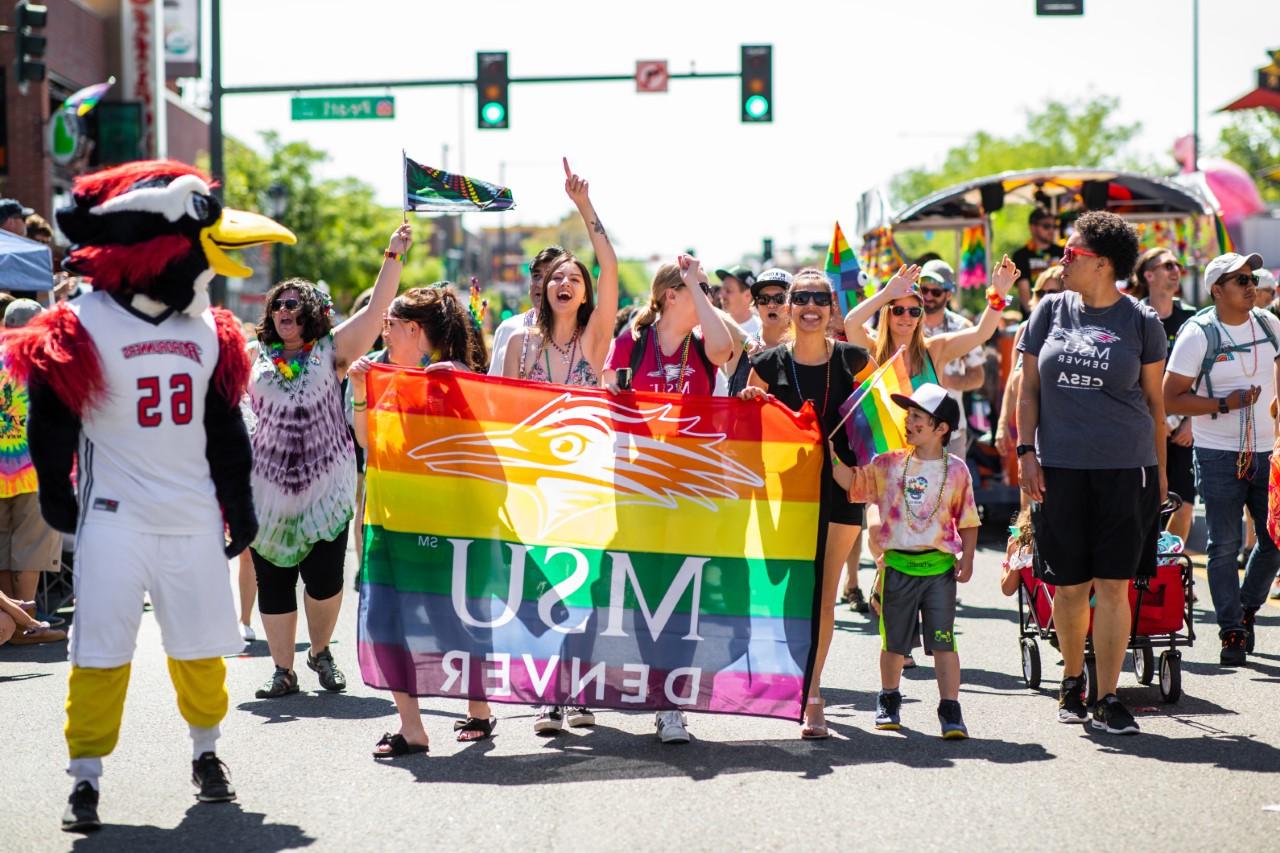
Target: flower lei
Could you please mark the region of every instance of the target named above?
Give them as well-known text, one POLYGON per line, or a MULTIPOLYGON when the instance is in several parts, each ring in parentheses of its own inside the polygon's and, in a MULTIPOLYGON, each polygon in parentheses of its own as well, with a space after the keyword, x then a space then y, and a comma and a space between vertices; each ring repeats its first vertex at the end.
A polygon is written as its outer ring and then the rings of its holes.
POLYGON ((287 359, 283 358, 283 342, 274 342, 269 345, 271 359, 277 371, 282 378, 291 382, 303 373, 311 351, 316 344, 314 340, 305 343, 299 351, 293 358, 287 359))

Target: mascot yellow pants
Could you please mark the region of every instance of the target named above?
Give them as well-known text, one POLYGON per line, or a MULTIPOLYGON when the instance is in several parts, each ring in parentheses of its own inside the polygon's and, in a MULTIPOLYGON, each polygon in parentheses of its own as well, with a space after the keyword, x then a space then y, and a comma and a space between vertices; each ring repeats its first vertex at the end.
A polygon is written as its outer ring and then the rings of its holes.
MULTIPOLYGON (((110 754, 117 743, 131 667, 131 663, 112 668, 93 668, 73 666, 70 676, 65 733, 71 759, 99 758, 110 754)), ((195 729, 213 729, 224 717, 228 708, 228 695, 225 684, 226 666, 221 657, 193 660, 176 660, 168 657, 168 669, 177 694, 178 707, 184 719, 195 729)))

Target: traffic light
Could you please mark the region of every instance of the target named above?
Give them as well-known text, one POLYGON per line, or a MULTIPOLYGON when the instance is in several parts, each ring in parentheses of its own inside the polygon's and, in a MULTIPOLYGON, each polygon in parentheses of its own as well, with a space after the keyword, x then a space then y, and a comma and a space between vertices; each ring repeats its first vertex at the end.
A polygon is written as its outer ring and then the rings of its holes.
POLYGON ((741 121, 745 123, 756 123, 773 122, 772 100, 772 45, 742 45, 741 50, 741 121))
POLYGON ((16 51, 16 79, 19 84, 43 81, 46 75, 46 68, 42 60, 47 46, 47 39, 37 32, 46 26, 48 14, 47 6, 31 4, 25 0, 20 0, 15 7, 15 30, 17 34, 16 51))
POLYGON ((505 129, 509 128, 508 93, 509 80, 508 73, 508 52, 477 52, 477 129, 505 129))

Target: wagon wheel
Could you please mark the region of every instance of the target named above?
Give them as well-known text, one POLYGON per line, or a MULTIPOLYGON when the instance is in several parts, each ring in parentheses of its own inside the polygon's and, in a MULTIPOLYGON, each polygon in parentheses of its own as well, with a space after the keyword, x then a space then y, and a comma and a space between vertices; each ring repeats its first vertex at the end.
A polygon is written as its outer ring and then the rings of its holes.
POLYGON ((1154 656, 1153 650, 1149 647, 1134 648, 1132 651, 1134 672, 1139 683, 1145 685, 1150 685, 1155 677, 1154 656))
POLYGON ((1166 703, 1174 703, 1178 701, 1181 695, 1181 654, 1175 650, 1162 652, 1159 659, 1159 687, 1162 701, 1166 703))
POLYGON ((1028 688, 1034 690, 1039 688, 1041 681, 1041 665, 1037 642, 1031 638, 1023 638, 1021 642, 1023 678, 1028 688))

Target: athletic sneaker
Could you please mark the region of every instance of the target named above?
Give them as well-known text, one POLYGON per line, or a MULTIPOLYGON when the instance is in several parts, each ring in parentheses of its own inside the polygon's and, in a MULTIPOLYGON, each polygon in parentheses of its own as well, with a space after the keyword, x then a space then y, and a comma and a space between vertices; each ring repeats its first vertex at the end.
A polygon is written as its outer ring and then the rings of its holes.
POLYGON ((851 611, 861 614, 867 614, 870 609, 869 605, 860 587, 853 589, 849 600, 851 611))
POLYGON ((900 711, 902 698, 899 690, 888 691, 880 690, 877 696, 877 707, 874 725, 878 730, 897 730, 901 729, 900 711))
POLYGON ((97 811, 99 792, 87 781, 81 781, 76 784, 68 800, 68 804, 61 821, 62 831, 84 833, 96 831, 102 827, 97 811))
POLYGON ((1083 695, 1085 686, 1083 675, 1074 677, 1064 677, 1060 685, 1058 718, 1059 722, 1072 724, 1087 722, 1088 714, 1083 695))
POLYGON ((662 743, 688 743, 690 739, 682 712, 674 711, 661 711, 656 714, 655 724, 658 736, 662 743))
POLYGON ((1140 729, 1133 717, 1113 693, 1104 697, 1094 706, 1091 724, 1093 729, 1112 734, 1131 735, 1139 733, 1140 729))
POLYGON ((228 769, 223 761, 217 758, 214 752, 203 752, 200 757, 192 762, 192 783, 199 789, 196 796, 199 801, 205 803, 228 802, 236 799, 236 794, 227 774, 228 769))
POLYGON ((241 636, 244 642, 249 643, 256 641, 256 633, 250 625, 241 624, 239 627, 241 636))
POLYGON ((1222 648, 1220 654, 1220 665, 1225 666, 1243 666, 1247 663, 1246 654, 1246 636, 1244 631, 1231 630, 1222 635, 1222 648))
POLYGON ((533 727, 535 733, 541 734, 558 732, 562 730, 564 721, 561 707, 553 705, 538 706, 533 727))
POLYGON ((595 717, 592 711, 585 706, 569 707, 565 716, 567 724, 571 727, 589 727, 595 725, 595 717))
POLYGON ((255 698, 262 699, 278 698, 299 692, 298 680, 295 672, 280 666, 276 666, 273 675, 255 693, 255 698))
POLYGON ((1243 625, 1246 633, 1245 642, 1245 649, 1246 653, 1252 654, 1254 650, 1256 636, 1255 633, 1256 615, 1259 608, 1245 608, 1243 611, 1243 625))
POLYGON ((330 650, 327 648, 317 654, 313 655, 308 653, 307 666, 318 674, 321 686, 326 690, 332 692, 341 692, 346 690, 347 684, 344 674, 337 667, 330 650))
POLYGON ((941 734, 944 739, 966 739, 968 735, 967 728, 964 723, 959 702, 955 700, 941 700, 937 709, 937 713, 941 728, 941 734))

